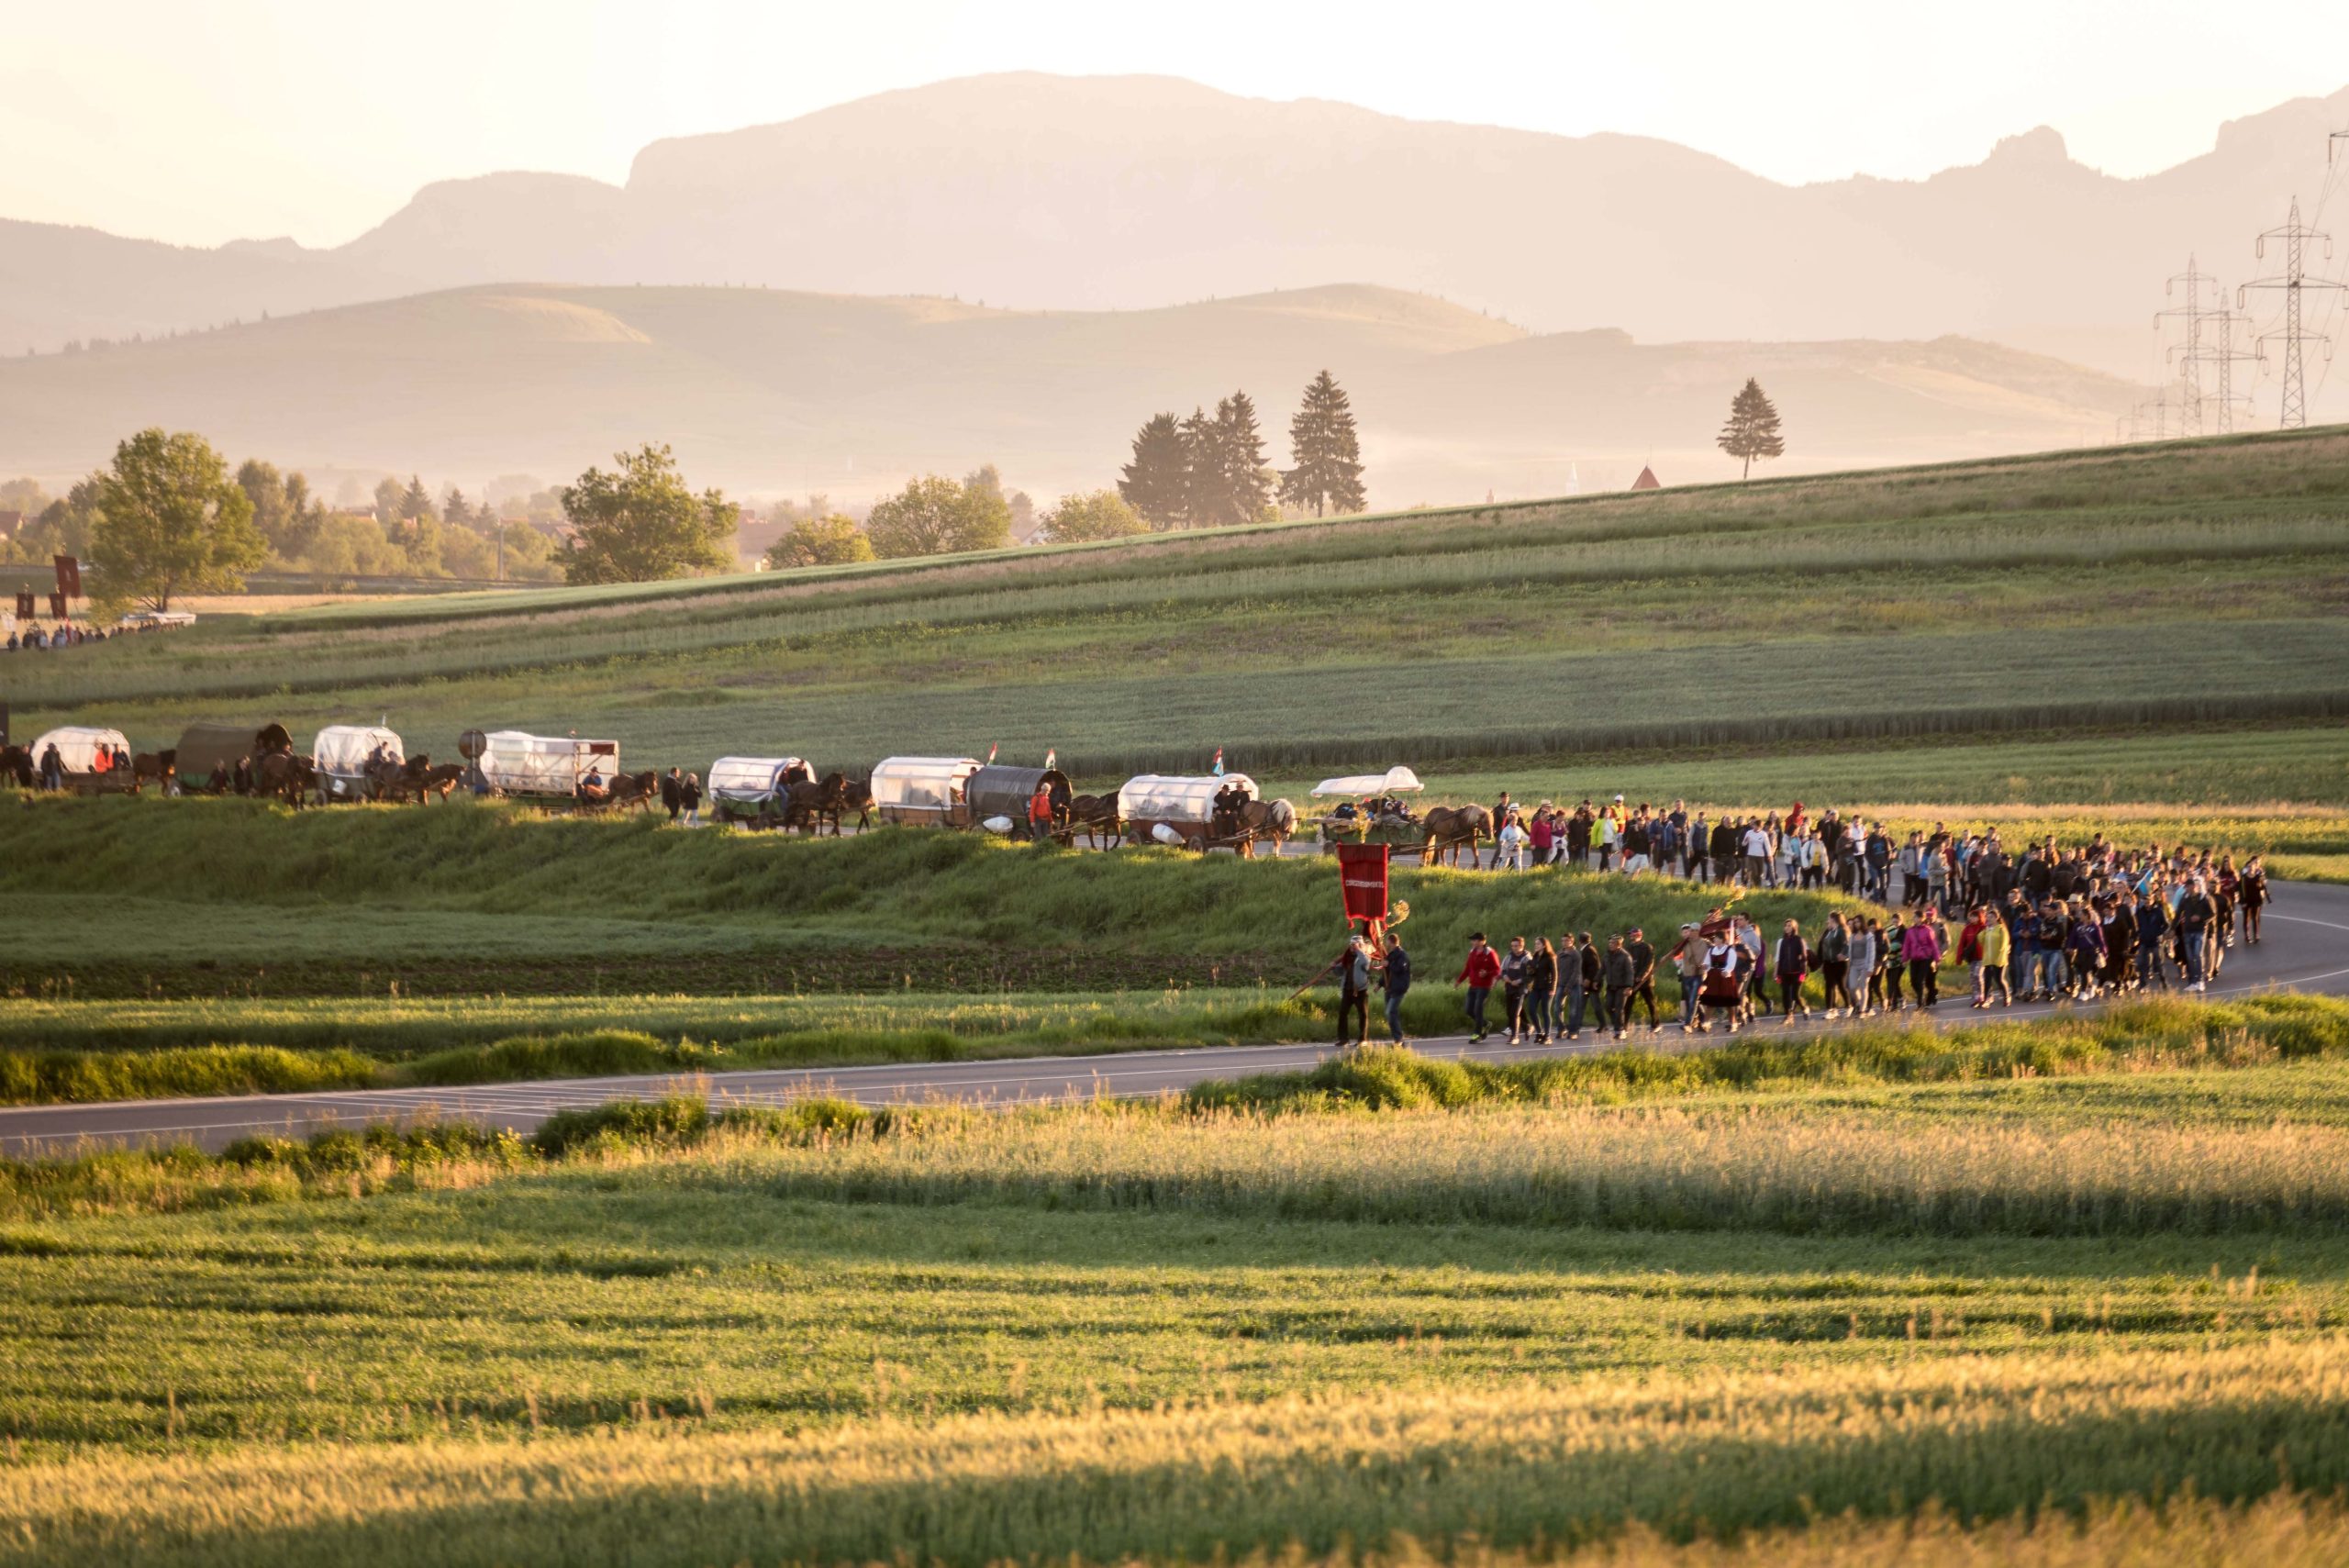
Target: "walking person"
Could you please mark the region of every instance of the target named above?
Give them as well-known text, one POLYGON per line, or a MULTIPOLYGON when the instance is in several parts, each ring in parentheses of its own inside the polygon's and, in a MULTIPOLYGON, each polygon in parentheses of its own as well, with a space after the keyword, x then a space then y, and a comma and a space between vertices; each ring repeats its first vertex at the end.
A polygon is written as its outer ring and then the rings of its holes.
POLYGON ((1945 947, 1938 918, 1921 911, 1904 935, 1902 952, 1908 962, 1911 988, 1920 1010, 1938 1006, 1938 966, 1945 947))
POLYGON ((1803 993, 1809 972, 1809 950, 1797 919, 1789 918, 1785 921, 1776 952, 1776 971, 1780 992, 1784 1024, 1790 1028, 1798 1005, 1808 1020, 1811 1011, 1803 993))
POLYGON ((2198 875, 2189 882, 2173 914, 2182 962, 2183 988, 2199 994, 2207 991, 2208 952, 2215 910, 2203 878, 2198 875))
POLYGON ((1365 940, 1360 936, 1353 936, 1339 959, 1340 998, 1337 1015, 1336 1046, 1342 1050, 1351 1046, 1357 1049, 1366 1045, 1368 1029, 1367 999, 1369 994, 1372 964, 1365 940), (1349 1017, 1354 1020, 1354 1029, 1349 1030, 1349 1017))
POLYGON ((1701 1023, 1699 995, 1709 943, 1698 922, 1683 924, 1677 943, 1666 955, 1675 966, 1680 990, 1680 1028, 1684 1034, 1697 1032, 1701 1023))
POLYGON ((2013 996, 2008 975, 2012 939, 2004 921, 1987 905, 1976 911, 1981 921, 1976 939, 1979 958, 1974 1006, 1980 1008, 1991 1006, 1993 991, 1997 992, 2000 1005, 2012 1006, 2013 996))
POLYGON ((1556 1027, 1554 998, 1558 971, 1558 956, 1547 937, 1536 936, 1531 946, 1526 984, 1526 1004, 1534 1044, 1549 1044, 1556 1027))
POLYGON ((1527 996, 1531 975, 1531 957, 1523 936, 1511 937, 1508 951, 1501 961, 1500 978, 1504 993, 1504 1011, 1508 1032, 1508 1043, 1514 1046, 1521 1042, 1527 1025, 1527 996))
POLYGON ((674 824, 679 820, 682 806, 683 782, 681 770, 674 765, 660 780, 660 800, 670 822, 674 824))
POLYGON ((1601 966, 1591 932, 1585 931, 1569 938, 1567 950, 1561 957, 1561 982, 1568 1008, 1564 1039, 1570 1041, 1579 1040, 1592 995, 1600 983, 1601 966))
POLYGON ((2268 881, 2262 856, 2254 853, 2246 862, 2241 874, 2238 891, 2238 904, 2241 912, 2243 940, 2250 945, 2258 945, 2262 940, 2262 917, 2264 909, 2270 901, 2268 881))
POLYGON ((1382 979, 1385 1012, 1392 1043, 1401 1046, 1406 1039, 1402 1018, 1402 1007, 1412 980, 1409 956, 1400 941, 1398 934, 1390 928, 1386 934, 1386 950, 1379 966, 1382 979))
MULTIPOLYGON (((1742 967, 1746 951, 1733 938, 1733 933, 1726 929, 1720 933, 1708 950, 1700 993, 1703 1006, 1713 1015, 1716 1023, 1733 1038, 1738 1029, 1740 1012, 1743 1004, 1742 967)), ((1715 1025, 1706 1024, 1698 1027, 1709 1030, 1715 1025)))
POLYGON ((1620 935, 1610 938, 1602 970, 1606 1006, 1606 1019, 1615 1040, 1626 1039, 1626 1017, 1635 973, 1633 960, 1625 948, 1624 940, 1620 935))
POLYGON ((1633 926, 1627 935, 1625 950, 1634 964, 1630 1001, 1643 1003, 1650 1034, 1659 1032, 1658 1000, 1654 984, 1655 951, 1645 940, 1642 927, 1633 926))
POLYGON ((1464 986, 1464 1008, 1474 1028, 1470 1044, 1481 1043, 1489 1033, 1486 1012, 1491 988, 1500 976, 1500 956, 1489 947, 1485 932, 1474 933, 1464 963, 1454 982, 1455 986, 1464 986))
POLYGON ((2149 992, 2156 985, 2165 992, 2170 989, 2162 953, 2170 928, 2170 910, 2156 886, 2136 906, 2138 979, 2141 990, 2149 992))
POLYGON ((1852 936, 1842 911, 1831 912, 1817 945, 1822 983, 1825 1015, 1830 1021, 1847 1012, 1855 1017, 1859 1010, 1849 984, 1852 954, 1852 936))

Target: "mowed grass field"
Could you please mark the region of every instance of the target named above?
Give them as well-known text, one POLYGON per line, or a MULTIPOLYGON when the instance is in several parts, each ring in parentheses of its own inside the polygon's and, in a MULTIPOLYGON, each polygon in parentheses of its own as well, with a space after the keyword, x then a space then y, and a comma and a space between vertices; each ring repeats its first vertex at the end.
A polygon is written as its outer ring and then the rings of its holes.
MULTIPOLYGON (((2060 764, 2084 783, 2075 798, 2137 798, 2136 777, 2191 773, 2201 731, 2304 724, 2348 713, 2349 432, 2330 430, 1173 536, 1149 540, 695 583, 341 605, 268 616, 209 617, 195 629, 10 665, 7 686, 20 728, 68 718, 120 725, 142 746, 168 744, 190 718, 280 718, 296 728, 384 716, 419 750, 447 757, 464 728, 513 727, 616 736, 629 764, 704 768, 721 752, 790 752, 853 770, 888 754, 1059 754, 1088 780, 1201 768, 1218 745, 1234 766, 1264 775, 1399 760, 1670 758, 1727 748, 1804 756, 1860 783, 1874 764, 1824 758, 1936 740, 2067 736, 2060 764), (2184 760, 2141 751, 2149 731, 2179 736, 2184 760)), ((2275 772, 2285 799, 2341 798, 2338 741, 2301 736, 2275 772)))
MULTIPOLYGON (((1781 1057, 1762 1080, 1658 1084, 1624 1101, 1501 1073, 1442 1105, 1295 1084, 1143 1106, 711 1117, 696 1102, 574 1115, 539 1144, 395 1138, 0 1169, 0 1557, 21 1562, 290 1563, 1396 1562, 2332 1563, 2347 1539, 2336 1497, 2349 1478, 2348 1006, 2305 1001, 2288 1028, 2180 1006, 2103 1023, 2114 1050, 2053 1073, 1906 1082, 1860 1060, 1781 1057), (2180 1030, 2234 1046, 2171 1056, 2180 1030)), ((1353 1069, 1353 1087, 1445 1080, 1446 1070, 1381 1057, 1353 1069)), ((1987 1063, 2010 1048, 1989 1029, 1935 1046, 1987 1063)))

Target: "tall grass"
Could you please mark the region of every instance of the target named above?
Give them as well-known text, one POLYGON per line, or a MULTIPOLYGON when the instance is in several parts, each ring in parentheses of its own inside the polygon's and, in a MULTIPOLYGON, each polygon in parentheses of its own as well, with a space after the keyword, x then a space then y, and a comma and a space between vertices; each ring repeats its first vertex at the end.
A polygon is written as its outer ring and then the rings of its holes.
POLYGON ((2349 1483, 2349 1357, 2333 1338, 2207 1352, 1956 1358, 1874 1369, 1580 1379, 1513 1387, 1081 1412, 1059 1417, 974 1417, 811 1432, 691 1435, 692 1418, 603 1437, 384 1448, 320 1446, 211 1458, 90 1459, 0 1471, 0 1507, 21 1561, 195 1565, 387 1561, 516 1564, 608 1561, 617 1540, 632 1563, 910 1562, 972 1567, 1007 1562, 1207 1561, 1292 1546, 1308 1554, 1470 1540, 1500 1550, 1599 1542, 1635 1521, 1674 1540, 1801 1526, 1820 1517, 1899 1520, 1930 1501, 1958 1523, 2169 1498, 2184 1485, 2220 1504, 2349 1483))

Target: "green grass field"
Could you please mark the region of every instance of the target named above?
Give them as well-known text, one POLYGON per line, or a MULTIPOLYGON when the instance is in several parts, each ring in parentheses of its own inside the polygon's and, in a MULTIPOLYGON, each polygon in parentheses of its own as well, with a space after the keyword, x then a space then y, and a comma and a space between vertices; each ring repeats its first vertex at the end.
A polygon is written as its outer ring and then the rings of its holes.
MULTIPOLYGON (((2063 745, 2061 768, 2107 786, 2084 798, 2159 798, 2136 784, 2194 767, 2137 750, 2149 729, 2200 746, 2199 728, 2300 725, 2349 713, 2341 608, 2349 587, 2349 434, 2332 430, 1415 514, 689 584, 430 598, 207 621, 184 637, 137 639, 10 668, 20 727, 68 717, 119 724, 142 746, 168 744, 191 717, 280 718, 300 730, 328 721, 387 717, 415 749, 447 757, 463 728, 509 726, 617 736, 630 764, 703 768, 720 752, 786 751, 854 769, 890 753, 1059 752, 1089 779, 1197 767, 1219 745, 1236 766, 1264 774, 1373 762, 1620 755, 1710 749, 1857 752, 1943 738, 2121 732, 2063 745)), ((2280 776, 2296 799, 2342 801, 2341 752, 2318 747, 2280 776)), ((1871 767, 1822 765, 1817 790, 1871 767)))
MULTIPOLYGON (((1168 1105, 704 1122, 697 1106, 574 1117, 540 1155, 520 1143, 328 1140, 310 1151, 257 1143, 229 1161, 155 1155, 0 1170, 0 1555, 29 1563, 577 1562, 624 1536, 631 1562, 1252 1561, 1671 1562, 2332 1562, 2345 1534, 2332 1496, 2349 1479, 2349 1006, 2308 1002, 2284 1032, 2305 1054, 2242 1050, 2239 1026, 2192 1008, 2153 1009, 2112 1033, 2104 1054, 2046 1075, 1909 1080, 1858 1059, 1779 1061, 1746 1087, 1689 1082, 1612 1104, 1569 1090, 1381 1111, 1324 1099, 1275 1110, 1168 1105), (2158 1043, 2185 1030, 2239 1049, 2185 1066, 2158 1043)), ((2008 1048, 1989 1030, 1937 1043, 1988 1062, 2008 1048)))

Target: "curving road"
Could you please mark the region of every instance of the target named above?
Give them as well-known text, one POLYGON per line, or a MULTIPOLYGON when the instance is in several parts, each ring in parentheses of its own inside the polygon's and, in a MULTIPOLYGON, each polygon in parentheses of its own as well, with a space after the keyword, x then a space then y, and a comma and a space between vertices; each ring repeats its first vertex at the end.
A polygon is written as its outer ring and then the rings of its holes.
MULTIPOLYGON (((183 1142, 215 1151, 239 1138, 265 1132, 297 1138, 332 1128, 439 1116, 526 1132, 557 1110, 685 1089, 718 1101, 774 1104, 821 1093, 872 1105, 942 1100, 995 1105, 1034 1104, 1098 1096, 1149 1096, 1213 1079, 1309 1068, 1332 1051, 1327 1044, 1286 1044, 1119 1052, 977 1062, 556 1080, 462 1088, 403 1089, 124 1102, 0 1109, 0 1153, 17 1157, 70 1152, 76 1148, 183 1142)), ((2232 950, 2213 997, 2274 989, 2349 995, 2349 886, 2277 884, 2264 943, 2232 950)), ((1414 1048, 1431 1056, 1497 1061, 1604 1050, 1603 1039, 1548 1047, 1469 1046, 1464 1035, 1413 1040, 1414 1048)), ((1959 1001, 1940 1007, 1932 1021, 1943 1028, 1984 1020, 1959 1001)), ((1998 1019, 2053 1016, 2062 1009, 2042 1005, 1992 1012, 1998 1019)), ((1448 960, 1422 959, 1429 984, 1441 984, 1448 960)), ((1844 1027, 1820 1022, 1794 1025, 1789 1033, 1844 1027)), ((1656 1040, 1669 1048, 1682 1038, 1669 1029, 1656 1040)))

